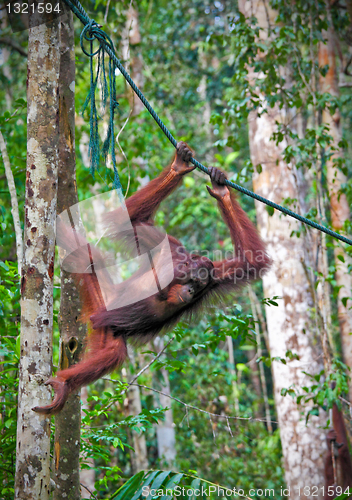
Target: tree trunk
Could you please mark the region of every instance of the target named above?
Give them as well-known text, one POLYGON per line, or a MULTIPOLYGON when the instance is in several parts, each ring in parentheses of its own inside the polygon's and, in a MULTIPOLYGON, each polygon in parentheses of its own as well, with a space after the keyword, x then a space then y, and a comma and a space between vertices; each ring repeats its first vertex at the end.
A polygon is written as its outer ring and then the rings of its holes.
POLYGON ((271 435, 272 433, 272 427, 269 403, 267 389, 266 380, 263 363, 261 360, 259 364, 259 374, 256 370, 256 360, 262 356, 261 341, 259 322, 256 303, 258 300, 251 286, 249 286, 249 296, 251 305, 252 315, 255 322, 256 341, 257 343, 256 349, 249 351, 251 361, 248 363, 253 373, 252 378, 256 393, 259 400, 263 397, 263 405, 259 405, 258 417, 261 416, 260 411, 264 405, 267 429, 271 435))
MULTIPOLYGON (((146 438, 144 433, 140 433, 133 429, 132 434, 134 452, 131 454, 132 470, 134 474, 142 470, 147 470, 148 468, 147 450, 146 443, 146 438)), ((128 415, 133 416, 139 415, 142 410, 140 392, 140 388, 135 386, 130 386, 128 394, 128 415)))
MULTIPOLYGON (((172 408, 171 407, 171 401, 168 396, 171 394, 170 390, 169 375, 165 368, 161 369, 162 382, 159 380, 156 389, 160 390, 163 394, 154 393, 155 406, 170 407, 165 413, 165 417, 164 421, 160 422, 156 425, 156 429, 158 452, 158 457, 167 468, 173 468, 176 457, 176 451, 175 446, 176 442, 172 408)), ((164 347, 164 339, 158 336, 153 343, 159 353, 164 347)), ((155 376, 153 386, 155 386, 155 376)))
MULTIPOLYGON (((310 379, 302 372, 307 371, 315 376, 323 367, 319 360, 321 353, 314 341, 313 334, 314 329, 310 319, 310 313, 313 303, 305 273, 301 260, 305 259, 302 250, 302 238, 290 237, 291 231, 299 229, 299 223, 282 216, 277 212, 270 218, 263 204, 257 203, 257 218, 263 239, 268 243, 268 250, 273 260, 272 268, 263 280, 265 297, 279 296, 278 307, 270 306, 267 310, 267 318, 270 356, 284 358, 287 351, 292 351, 300 360, 287 360, 287 364, 273 362, 274 392, 282 444, 287 485, 291 488, 291 498, 299 498, 298 488, 324 484, 324 454, 326 450, 324 427, 327 419, 322 415, 312 418, 307 426, 295 401, 290 396, 282 397, 281 390, 293 386, 297 388, 311 385, 310 379)), ((254 177, 254 191, 280 204, 285 197, 298 198, 292 173, 284 162, 280 160, 281 149, 268 140, 275 128, 275 120, 280 119, 275 108, 258 118, 253 112, 249 118, 249 127, 251 158, 254 165, 260 163, 263 167, 262 173, 254 177)))
MULTIPOLYGON (((60 132, 59 149, 58 214, 78 203, 76 183, 75 156, 75 106, 74 102, 75 64, 73 19, 69 8, 64 3, 62 7, 67 15, 61 21, 61 49, 59 92, 59 128, 60 132)), ((81 498, 80 489, 79 461, 80 445, 80 395, 79 391, 70 395, 63 409, 55 418, 55 443, 54 466, 56 489, 53 496, 55 500, 67 499, 72 500, 81 498)), ((61 295, 59 319, 59 324, 61 336, 60 343, 60 350, 59 369, 62 370, 78 361, 82 352, 87 327, 78 321, 81 306, 79 294, 73 275, 61 269, 61 295)))
MULTIPOLYGON (((342 137, 340 126, 340 113, 338 108, 332 116, 327 108, 322 113, 322 122, 329 126, 329 134, 333 138, 330 148, 336 148, 336 152, 326 159, 327 179, 331 209, 331 222, 333 230, 338 231, 345 235, 343 229, 344 223, 350 219, 350 209, 346 195, 341 192, 342 185, 347 182, 347 178, 344 174, 334 163, 339 157, 339 143, 342 137)), ((351 300, 352 278, 348 268, 352 265, 352 260, 344 250, 344 246, 334 239, 334 253, 336 269, 335 276, 338 293, 338 315, 340 327, 343 358, 346 365, 352 368, 352 304, 351 300)), ((324 33, 327 43, 319 43, 319 67, 330 66, 325 77, 320 74, 320 91, 329 93, 335 96, 339 96, 334 43, 334 35, 330 30, 324 33)), ((352 401, 352 380, 349 384, 349 400, 352 401)))
POLYGON ((232 337, 228 336, 227 337, 227 346, 229 357, 230 373, 232 381, 232 393, 234 401, 235 415, 239 417, 239 392, 238 388, 236 368, 233 349, 233 341, 232 337))
MULTIPOLYGON (((32 406, 49 404, 51 400, 51 389, 43 384, 51 376, 52 364, 53 288, 58 157, 58 107, 59 49, 60 38, 58 21, 54 20, 46 25, 43 21, 41 25, 29 29, 27 98, 28 102, 27 157, 27 178, 26 183, 24 257, 21 286, 22 295, 21 308, 21 353, 19 383, 15 492, 15 499, 48 500, 50 491, 50 418, 32 411, 32 406)), ((30 27, 34 19, 30 16, 30 27)))
MULTIPOLYGON (((144 76, 142 72, 143 66, 143 60, 142 56, 138 50, 138 45, 141 41, 141 37, 139 29, 138 11, 130 4, 126 14, 126 20, 125 27, 122 34, 122 43, 121 41, 123 59, 126 63, 126 68, 128 72, 131 67, 131 76, 137 86, 142 90, 144 83, 144 76), (134 47, 133 56, 131 59, 130 46, 134 47)), ((127 93, 131 109, 131 116, 137 116, 144 109, 144 105, 137 95, 133 91, 130 86, 126 84, 127 93)))
MULTIPOLYGON (((81 499, 91 499, 93 495, 89 494, 95 490, 95 478, 94 461, 92 457, 88 457, 86 460, 91 468, 87 469, 80 469, 80 481, 82 486, 81 489, 81 499)), ((81 390, 82 407, 81 408, 81 416, 84 417, 83 409, 89 410, 89 405, 87 401, 88 393, 87 387, 85 385, 81 390)))
MULTIPOLYGON (((287 485, 290 489, 290 498, 299 499, 305 486, 310 486, 310 492, 305 498, 312 498, 312 486, 324 485, 324 454, 326 450, 324 427, 327 419, 321 414, 316 417, 311 417, 307 426, 295 401, 290 396, 282 397, 281 390, 292 386, 297 388, 310 385, 310 379, 303 373, 304 369, 313 375, 319 373, 323 367, 320 360, 320 351, 313 337, 313 326, 310 319, 310 313, 313 303, 303 264, 307 257, 302 238, 290 237, 292 231, 299 229, 299 223, 276 212, 270 217, 264 205, 258 202, 256 206, 257 210, 257 219, 262 238, 267 242, 268 251, 273 259, 272 267, 263 280, 265 297, 279 296, 278 307, 271 306, 267 310, 267 318, 270 356, 284 358, 287 351, 292 351, 299 359, 287 360, 287 365, 277 361, 273 363, 274 393, 279 423, 287 485)), ((263 172, 254 174, 253 185, 255 192, 279 204, 286 198, 299 199, 295 178, 295 172, 280 159, 285 142, 277 146, 270 138, 277 127, 275 122, 282 122, 279 107, 275 106, 259 116, 257 112, 251 112, 248 119, 251 160, 254 166, 260 164, 263 172)), ((254 15, 258 20, 263 36, 267 36, 268 20, 274 19, 275 15, 268 5, 258 1, 248 2, 241 0, 238 5, 245 16, 254 15), (250 7, 250 11, 246 12, 246 7, 250 7)), ((256 75, 252 72, 249 80, 254 83, 256 75)), ((263 95, 262 102, 265 107, 265 100, 263 95)))
POLYGON ((0 129, 0 152, 2 156, 5 169, 5 173, 11 198, 11 211, 13 218, 16 240, 16 250, 18 265, 18 273, 20 277, 21 275, 23 255, 23 243, 22 232, 19 213, 18 202, 16 187, 6 146, 5 140, 0 129))
MULTIPOLYGON (((146 438, 145 433, 137 431, 133 429, 131 430, 134 452, 131 452, 131 461, 132 469, 134 474, 142 470, 148 470, 148 464, 146 438)), ((133 416, 140 414, 142 410, 140 388, 133 385, 129 387, 128 395, 126 399, 128 415, 133 416)), ((130 350, 129 357, 133 365, 135 365, 135 353, 130 350)))

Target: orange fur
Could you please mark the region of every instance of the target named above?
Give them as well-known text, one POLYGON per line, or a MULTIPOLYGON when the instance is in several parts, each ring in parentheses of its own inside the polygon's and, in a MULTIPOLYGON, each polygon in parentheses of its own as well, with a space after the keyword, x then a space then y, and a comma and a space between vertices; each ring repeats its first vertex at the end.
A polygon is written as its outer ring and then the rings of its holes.
MULTIPOLYGON (((82 321, 91 321, 93 332, 89 339, 87 353, 83 361, 60 372, 46 383, 53 385, 55 397, 51 405, 33 408, 38 412, 47 414, 56 413, 62 408, 69 393, 83 385, 92 382, 122 364, 127 354, 126 339, 145 341, 161 332, 170 329, 183 315, 190 315, 209 299, 215 300, 236 289, 240 285, 258 277, 259 272, 267 270, 271 261, 265 252, 265 248, 255 228, 237 202, 224 185, 224 174, 213 168, 211 173, 213 189, 208 192, 218 200, 220 211, 229 229, 237 253, 232 258, 213 263, 209 259, 188 252, 177 239, 168 235, 168 244, 172 254, 174 273, 171 283, 163 288, 158 283, 158 292, 132 304, 121 306, 121 297, 128 289, 137 292, 139 288, 147 287, 145 269, 140 269, 122 285, 113 285, 104 266, 104 260, 99 251, 70 229, 60 228, 61 239, 69 254, 65 263, 77 272, 77 282, 81 284, 83 306, 82 321), (104 301, 105 295, 111 307, 107 308, 104 301), (104 297, 99 285, 103 279, 104 297), (96 274, 99 268, 99 282, 96 274)), ((156 178, 126 201, 132 228, 120 234, 121 208, 110 213, 106 218, 111 234, 120 239, 121 247, 130 249, 131 256, 146 254, 151 255, 153 250, 166 237, 154 226, 153 217, 162 200, 180 184, 183 175, 194 168, 188 165, 191 152, 186 143, 180 143, 173 164, 156 178)), ((155 268, 152 273, 157 277, 155 268)))

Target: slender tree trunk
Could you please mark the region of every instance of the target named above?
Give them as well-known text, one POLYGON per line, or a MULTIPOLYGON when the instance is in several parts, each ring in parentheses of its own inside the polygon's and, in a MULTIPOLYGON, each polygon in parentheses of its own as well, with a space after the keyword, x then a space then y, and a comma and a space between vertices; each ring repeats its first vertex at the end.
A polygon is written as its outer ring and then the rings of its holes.
MULTIPOLYGON (((124 61, 126 61, 126 68, 131 67, 131 77, 139 88, 142 89, 144 84, 144 76, 142 71, 143 67, 143 60, 141 55, 138 50, 138 46, 141 41, 141 37, 139 29, 138 11, 130 4, 126 14, 126 23, 122 35, 122 52, 124 61), (133 54, 131 58, 130 49, 131 45, 133 48, 133 54)), ((132 116, 137 116, 144 109, 144 105, 139 98, 126 83, 126 87, 130 104, 132 111, 132 116)))
POLYGON ((232 337, 228 336, 227 337, 227 346, 229 357, 230 372, 232 380, 232 390, 234 402, 235 414, 237 416, 239 416, 239 391, 238 387, 237 378, 236 368, 233 349, 233 341, 232 337))
MULTIPOLYGON (((148 468, 147 443, 145 437, 145 433, 137 431, 133 429, 131 431, 132 442, 134 451, 131 455, 131 463, 133 475, 142 470, 147 470, 148 468)), ((125 400, 125 407, 129 416, 139 415, 142 411, 141 392, 139 387, 133 385, 129 387, 127 398, 125 400)), ((130 360, 134 367, 136 365, 135 352, 131 350, 129 354, 130 360)), ((143 359, 141 364, 143 365, 143 359)))
MULTIPOLYGON (((134 474, 142 470, 148 470, 148 465, 147 450, 145 433, 140 433, 133 429, 131 430, 134 451, 131 455, 132 469, 134 474)), ((142 410, 140 388, 137 386, 130 386, 128 393, 127 402, 128 408, 127 406, 128 415, 133 416, 138 415, 142 410)), ((131 351, 129 357, 134 366, 135 364, 135 357, 133 352, 131 351)))
MULTIPOLYGON (((350 219, 350 208, 345 194, 341 192, 342 185, 347 182, 347 176, 334 164, 340 155, 338 151, 340 150, 339 143, 342 139, 340 124, 340 113, 338 108, 332 116, 328 110, 324 109, 322 113, 322 122, 329 126, 329 134, 334 138, 329 148, 336 148, 336 152, 326 159, 327 172, 327 178, 331 209, 331 223, 334 230, 344 233, 344 223, 350 219)), ((352 265, 352 260, 345 251, 343 245, 335 239, 334 244, 334 251, 336 270, 335 274, 336 284, 338 288, 338 315, 339 319, 344 362, 352 369, 352 303, 351 299, 352 291, 352 278, 348 267, 352 265)), ((330 66, 325 77, 320 74, 320 91, 329 93, 335 96, 339 96, 336 68, 336 59, 333 34, 330 30, 324 33, 328 43, 320 43, 319 50, 319 67, 330 66)), ((349 398, 352 402, 352 381, 349 383, 349 398)))
MULTIPOLYGON (((24 257, 21 286, 22 295, 21 308, 21 358, 20 362, 15 490, 15 498, 21 500, 32 499, 48 500, 50 491, 50 418, 32 411, 32 406, 49 404, 51 400, 51 389, 43 384, 51 376, 52 364, 53 288, 58 157, 58 105, 59 47, 60 39, 58 22, 54 20, 49 24, 43 24, 29 29, 27 98, 28 102, 27 157, 27 177, 26 181, 24 257)), ((33 20, 30 15, 30 27, 33 20)))
MULTIPOLYGON (((132 469, 134 474, 142 470, 147 470, 148 466, 147 451, 145 434, 132 430, 132 434, 134 453, 131 453, 132 469)), ((135 386, 131 386, 128 393, 128 412, 130 416, 134 416, 139 414, 142 410, 140 392, 140 388, 135 386)))
MULTIPOLYGON (((82 467, 80 471, 81 493, 81 499, 91 499, 92 497, 90 493, 94 491, 95 487, 95 478, 94 461, 92 457, 88 457, 86 461, 87 461, 90 467, 89 469, 82 469, 82 467)), ((89 405, 87 401, 88 393, 87 387, 85 385, 81 390, 81 398, 82 402, 81 413, 82 418, 84 415, 83 410, 89 410, 89 405)))
MULTIPOLYGON (((314 338, 310 314, 313 302, 302 261, 307 259, 303 238, 291 237, 291 232, 299 228, 299 223, 276 212, 270 217, 264 205, 258 202, 256 206, 257 210, 257 219, 261 234, 273 259, 272 267, 263 280, 265 297, 279 296, 278 307, 270 306, 267 311, 267 318, 270 356, 284 358, 287 351, 292 351, 299 359, 287 360, 287 364, 273 362, 274 393, 279 423, 287 485, 290 489, 290 499, 301 499, 299 488, 308 487, 324 485, 324 456, 326 449, 324 427, 327 418, 323 415, 312 417, 307 425, 296 402, 290 396, 282 397, 281 392, 284 388, 308 386, 312 383, 303 371, 316 375, 323 367, 320 358, 321 352, 314 338)), ((276 122, 283 122, 277 105, 258 116, 257 111, 249 114, 249 133, 251 160, 254 166, 260 164, 263 172, 254 174, 253 185, 255 192, 279 204, 284 198, 299 199, 293 168, 289 168, 280 157, 285 144, 276 145, 270 138, 276 129, 276 122)), ((268 3, 256 1, 248 2, 241 0, 239 6, 244 15, 253 15, 257 18, 264 37, 268 35, 268 21, 276 18, 268 3)), ((250 71, 250 81, 254 84, 257 75, 250 71)), ((312 498, 312 488, 310 494, 304 498, 312 498)), ((262 95, 263 107, 266 99, 262 95)))
MULTIPOLYGON (((60 132, 59 153, 58 211, 60 213, 72 207, 78 203, 75 162, 75 109, 74 98, 75 70, 74 35, 72 12, 64 3, 62 7, 67 15, 61 20, 61 47, 59 94, 59 128, 60 132)), ((79 467, 80 439, 80 395, 79 391, 70 395, 63 409, 55 418, 55 478, 56 488, 54 492, 54 500, 60 500, 64 498, 70 500, 81 499, 79 467)), ((82 352, 86 331, 85 325, 78 321, 81 306, 79 294, 73 275, 61 269, 61 297, 59 319, 59 324, 61 336, 60 343, 60 350, 59 369, 62 370, 78 361, 82 352)))
POLYGON ((5 173, 8 185, 11 198, 11 211, 13 218, 16 240, 16 249, 18 264, 18 273, 21 277, 22 262, 23 258, 23 243, 22 232, 19 213, 18 202, 16 187, 13 174, 11 168, 9 157, 7 151, 6 144, 3 135, 0 129, 0 150, 3 160, 5 169, 5 173))
MULTIPOLYGON (((264 369, 263 361, 260 361, 259 366, 259 376, 256 377, 260 379, 259 387, 259 391, 256 390, 259 398, 261 397, 261 393, 260 388, 261 388, 263 396, 264 405, 267 428, 270 434, 272 434, 272 427, 269 402, 267 390, 266 379, 264 369)), ((252 314, 255 322, 256 342, 257 340, 256 358, 260 358, 262 355, 260 328, 259 324, 261 323, 258 317, 256 303, 258 300, 251 286, 249 286, 249 295, 251 306, 252 314)), ((254 372, 254 365, 252 369, 254 372)), ((254 381, 255 387, 257 385, 254 381)))
MULTIPOLYGON (((206 72, 208 68, 210 63, 208 60, 207 55, 204 49, 201 49, 199 53, 199 60, 200 66, 203 72, 199 85, 198 90, 199 95, 201 100, 203 101, 202 112, 199 113, 199 130, 204 130, 207 138, 207 142, 211 144, 213 141, 212 127, 210 123, 211 113, 211 104, 207 96, 207 77, 206 72)), ((206 152, 206 161, 211 164, 214 158, 214 149, 212 148, 206 152)))
MULTIPOLYGON (((176 442, 172 408, 170 408, 165 413, 165 417, 164 421, 160 422, 156 425, 156 429, 158 452, 158 456, 162 463, 165 463, 166 467, 173 467, 176 457, 176 450, 175 446, 176 442)), ((167 407, 171 407, 171 401, 168 396, 171 394, 170 389, 169 374, 163 367, 160 372, 163 379, 156 381, 154 376, 153 386, 157 386, 156 388, 164 393, 162 394, 154 393, 154 401, 155 406, 167 407)), ((153 343, 159 353, 164 347, 164 339, 158 336, 153 343)))

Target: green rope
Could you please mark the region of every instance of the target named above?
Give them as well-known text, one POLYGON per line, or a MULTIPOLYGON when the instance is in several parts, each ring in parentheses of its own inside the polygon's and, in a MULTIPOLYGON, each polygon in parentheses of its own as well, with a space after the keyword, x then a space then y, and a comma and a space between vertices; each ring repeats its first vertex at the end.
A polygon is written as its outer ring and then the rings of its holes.
POLYGON ((94 21, 90 20, 84 27, 80 36, 81 47, 83 51, 90 59, 90 89, 82 110, 83 114, 90 103, 90 136, 89 145, 90 167, 93 177, 100 164, 100 158, 101 152, 105 161, 110 150, 114 173, 114 178, 113 187, 117 189, 120 197, 122 198, 122 188, 118 174, 114 144, 114 119, 115 111, 118 106, 116 98, 116 79, 115 64, 110 56, 109 61, 108 80, 107 81, 105 62, 106 49, 109 44, 113 47, 112 41, 107 37, 98 37, 93 32, 94 21), (101 82, 102 104, 105 109, 108 94, 110 94, 109 123, 105 140, 101 151, 99 146, 100 141, 98 129, 98 115, 95 96, 99 77, 101 77, 101 82), (94 52, 93 47, 93 43, 97 38, 100 43, 98 49, 94 52), (94 71, 93 58, 97 55, 98 61, 94 78, 94 71), (84 40, 90 43, 90 49, 89 53, 84 46, 84 40))
MULTIPOLYGON (((81 35, 81 45, 83 52, 91 58, 98 53, 102 58, 106 52, 109 56, 110 60, 109 65, 109 79, 111 78, 110 67, 116 68, 117 67, 131 87, 147 109, 158 125, 176 149, 177 142, 139 89, 135 84, 117 57, 113 43, 108 36, 95 21, 90 19, 86 13, 78 0, 64 0, 65 2, 85 26, 81 35), (83 45, 83 38, 92 42, 94 38, 100 45, 96 52, 87 53, 83 45), (90 37, 85 36, 88 31, 90 37)), ((247 189, 226 179, 225 184, 248 196, 249 196, 303 223, 321 231, 349 245, 352 245, 352 240, 345 237, 319 224, 296 213, 269 200, 247 189)), ((111 102, 113 102, 113 110, 117 104, 112 94, 115 87, 114 77, 110 82, 110 119, 109 128, 111 151, 113 162, 115 157, 114 151, 113 118, 113 113, 111 113, 111 102)), ((190 162, 205 173, 210 175, 208 169, 192 157, 190 162)), ((117 170, 114 165, 115 179, 118 178, 117 170)), ((97 117, 93 116, 93 120, 97 117)), ((115 75, 115 70, 112 74, 115 75)), ((96 129, 93 129, 94 134, 96 129)))

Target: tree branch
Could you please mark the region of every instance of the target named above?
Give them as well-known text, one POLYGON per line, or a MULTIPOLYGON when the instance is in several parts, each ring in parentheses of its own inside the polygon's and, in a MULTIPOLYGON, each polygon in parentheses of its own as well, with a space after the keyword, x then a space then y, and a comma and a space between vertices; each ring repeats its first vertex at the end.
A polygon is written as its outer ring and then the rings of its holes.
POLYGON ((133 385, 133 383, 137 380, 139 376, 143 373, 161 356, 168 346, 172 343, 176 336, 175 334, 153 359, 138 372, 131 380, 128 384, 128 387, 123 391, 122 391, 121 395, 125 394, 127 391, 129 386, 133 385))
MULTIPOLYGON (((239 420, 254 421, 267 422, 267 419, 262 419, 250 417, 245 417, 231 416, 224 414, 217 414, 207 411, 195 406, 187 404, 179 399, 161 391, 148 386, 143 385, 141 384, 131 383, 128 385, 132 385, 152 391, 167 397, 177 402, 182 405, 187 409, 192 409, 208 415, 210 417, 214 417, 227 419, 239 420)), ((273 423, 278 423, 275 421, 271 420, 269 421, 273 423)))
POLYGON ((6 177, 11 198, 11 212, 13 217, 15 232, 16 240, 16 244, 18 264, 18 271, 20 277, 21 275, 22 264, 23 258, 23 244, 22 233, 19 214, 18 203, 16 188, 8 154, 5 141, 1 131, 0 132, 0 149, 2 156, 4 164, 6 177))
POLYGON ((28 56, 27 52, 18 44, 15 42, 9 37, 1 37, 0 40, 0 44, 3 44, 9 46, 23 56, 26 57, 28 56))

